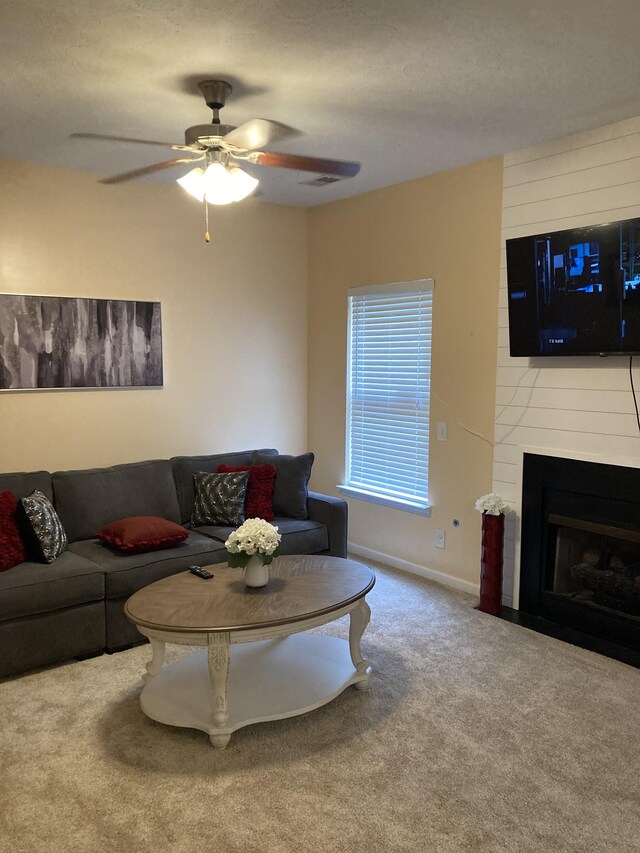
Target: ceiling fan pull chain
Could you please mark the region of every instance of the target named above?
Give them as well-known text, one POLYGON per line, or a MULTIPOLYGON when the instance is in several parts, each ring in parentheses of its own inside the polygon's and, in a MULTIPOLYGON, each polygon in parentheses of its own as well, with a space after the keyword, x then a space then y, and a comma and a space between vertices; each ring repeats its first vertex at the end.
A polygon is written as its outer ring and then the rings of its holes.
POLYGON ((209 222, 209 213, 208 215, 209 206, 206 198, 204 198, 205 222, 205 242, 210 243, 209 222))

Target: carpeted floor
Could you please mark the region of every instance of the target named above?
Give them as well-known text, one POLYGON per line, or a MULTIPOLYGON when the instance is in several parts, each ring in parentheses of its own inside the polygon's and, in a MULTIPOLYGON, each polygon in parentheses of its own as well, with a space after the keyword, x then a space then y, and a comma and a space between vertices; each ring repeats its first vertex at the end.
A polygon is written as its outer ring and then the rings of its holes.
MULTIPOLYGON (((371 596, 372 621, 363 639, 363 651, 376 667, 369 694, 351 688, 322 709, 297 718, 248 727, 235 733, 226 751, 213 750, 205 733, 166 727, 145 718, 138 706, 139 680, 150 651, 149 646, 49 669, 0 683, 0 852, 139 851, 143 853, 242 853, 448 851, 629 853, 640 850, 640 671, 478 612, 473 598, 404 574, 381 569, 371 596)), ((346 637, 346 619, 321 629, 346 637)))

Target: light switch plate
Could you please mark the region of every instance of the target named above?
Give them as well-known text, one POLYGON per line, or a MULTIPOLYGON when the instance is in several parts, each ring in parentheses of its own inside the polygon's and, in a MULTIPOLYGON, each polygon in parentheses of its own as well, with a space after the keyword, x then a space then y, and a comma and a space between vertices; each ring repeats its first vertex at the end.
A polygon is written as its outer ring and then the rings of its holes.
POLYGON ((441 529, 436 529, 436 547, 440 549, 445 549, 445 531, 441 529))
POLYGON ((443 441, 447 441, 447 422, 438 422, 437 427, 437 436, 438 440, 443 441))

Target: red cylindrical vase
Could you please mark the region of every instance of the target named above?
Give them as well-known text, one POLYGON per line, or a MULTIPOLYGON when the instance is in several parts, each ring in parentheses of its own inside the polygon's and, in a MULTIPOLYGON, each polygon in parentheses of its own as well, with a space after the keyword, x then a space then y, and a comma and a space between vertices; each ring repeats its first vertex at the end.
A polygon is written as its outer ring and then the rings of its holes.
POLYGON ((483 513, 482 520, 482 547, 479 609, 484 612, 495 615, 499 614, 501 610, 502 594, 502 576, 504 529, 505 514, 494 515, 483 513))

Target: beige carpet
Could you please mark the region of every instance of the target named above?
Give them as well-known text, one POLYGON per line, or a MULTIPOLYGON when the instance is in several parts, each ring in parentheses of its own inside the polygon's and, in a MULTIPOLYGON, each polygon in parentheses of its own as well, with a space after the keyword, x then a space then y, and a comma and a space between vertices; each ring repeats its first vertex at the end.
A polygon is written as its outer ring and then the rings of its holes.
MULTIPOLYGON (((471 851, 623 853, 640 850, 640 671, 477 612, 472 598, 404 574, 383 570, 370 599, 374 616, 362 644, 376 671, 369 694, 351 688, 323 709, 297 718, 245 728, 234 734, 226 751, 214 750, 203 733, 166 727, 146 718, 138 707, 139 678, 149 654, 149 646, 49 669, 0 684, 0 851, 15 853, 45 851, 134 851, 209 853, 276 853, 295 851, 367 851, 471 851)), ((345 619, 323 629, 346 637, 345 619)))

